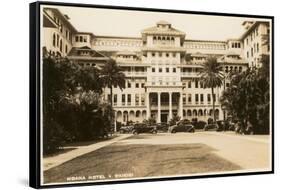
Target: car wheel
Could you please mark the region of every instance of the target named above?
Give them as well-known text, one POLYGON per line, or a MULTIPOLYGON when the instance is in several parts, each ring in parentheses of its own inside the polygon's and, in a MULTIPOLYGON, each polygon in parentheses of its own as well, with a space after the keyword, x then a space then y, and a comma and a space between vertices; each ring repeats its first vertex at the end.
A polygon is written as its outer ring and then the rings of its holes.
POLYGON ((174 130, 172 130, 171 133, 176 133, 176 131, 174 130))
POLYGON ((193 133, 195 132, 195 129, 191 129, 190 132, 193 133))
POLYGON ((133 132, 134 135, 138 135, 138 132, 136 131, 133 132))

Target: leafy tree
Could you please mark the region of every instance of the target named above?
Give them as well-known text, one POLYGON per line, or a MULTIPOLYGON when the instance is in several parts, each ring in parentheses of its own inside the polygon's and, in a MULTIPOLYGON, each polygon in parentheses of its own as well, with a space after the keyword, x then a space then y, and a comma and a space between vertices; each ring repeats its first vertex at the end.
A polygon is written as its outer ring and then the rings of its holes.
POLYGON ((43 60, 43 131, 44 153, 52 152, 67 142, 74 141, 80 141, 89 140, 101 137, 107 134, 110 123, 110 118, 112 117, 113 113, 112 107, 108 104, 106 105, 100 102, 100 95, 102 91, 102 80, 99 71, 95 68, 83 68, 76 64, 64 58, 56 58, 46 56, 43 60))
POLYGON ((211 88, 212 100, 213 113, 213 117, 214 121, 216 121, 215 114, 215 104, 214 100, 215 100, 214 88, 219 87, 222 85, 224 76, 223 77, 222 68, 219 62, 217 62, 217 58, 215 57, 209 57, 206 62, 202 65, 202 69, 200 73, 199 72, 200 78, 200 80, 203 84, 204 88, 211 88))
POLYGON ((245 71, 241 73, 236 73, 233 75, 231 77, 230 87, 224 91, 220 101, 226 108, 228 112, 234 119, 238 119, 242 126, 242 131, 246 130, 247 126, 252 126, 255 133, 269 133, 269 106, 270 100, 269 77, 269 59, 265 57, 261 60, 263 64, 261 68, 252 68, 245 71))
POLYGON ((146 121, 146 119, 142 122, 150 126, 153 125, 157 124, 156 123, 156 119, 152 117, 148 118, 146 121))
POLYGON ((180 121, 181 118, 179 117, 181 116, 175 115, 169 120, 169 125, 172 126, 172 125, 176 125, 177 122, 180 121))

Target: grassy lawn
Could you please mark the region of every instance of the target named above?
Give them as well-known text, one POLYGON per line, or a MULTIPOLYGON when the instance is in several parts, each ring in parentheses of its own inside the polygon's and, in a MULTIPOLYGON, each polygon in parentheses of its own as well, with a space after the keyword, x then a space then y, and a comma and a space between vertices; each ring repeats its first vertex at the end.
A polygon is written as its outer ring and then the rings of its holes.
POLYGON ((71 177, 84 176, 86 180, 94 178, 87 178, 90 176, 103 176, 95 180, 104 179, 113 179, 125 177, 128 178, 144 177, 161 176, 170 176, 183 174, 205 173, 209 172, 228 171, 242 169, 238 166, 215 155, 212 148, 204 144, 182 144, 160 145, 139 145, 135 144, 129 145, 124 145, 117 143, 79 157, 63 164, 57 167, 51 169, 44 172, 44 183, 67 182, 67 178, 71 177), (117 176, 117 174, 122 174, 117 176))
POLYGON ((80 147, 87 146, 104 141, 111 140, 117 137, 116 135, 112 135, 107 138, 99 139, 88 141, 83 141, 68 143, 56 150, 55 152, 46 154, 43 155, 43 158, 46 158, 55 156, 66 153, 67 152, 74 150, 80 147))

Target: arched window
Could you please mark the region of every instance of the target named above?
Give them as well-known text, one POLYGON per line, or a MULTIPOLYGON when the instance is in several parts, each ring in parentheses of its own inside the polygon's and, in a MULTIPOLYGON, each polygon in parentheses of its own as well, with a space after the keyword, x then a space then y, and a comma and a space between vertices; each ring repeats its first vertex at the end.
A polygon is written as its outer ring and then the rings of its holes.
POLYGON ((225 72, 228 73, 228 66, 225 67, 225 72))
POLYGON ((209 114, 211 117, 213 115, 213 111, 214 110, 210 109, 209 114))
POLYGON ((239 70, 239 72, 242 72, 242 67, 240 65, 239 70))
POLYGON ((197 116, 197 110, 193 110, 193 116, 197 116))
POLYGON ((62 40, 60 40, 60 45, 59 45, 61 53, 62 51, 62 40))
POLYGON ((140 117, 140 111, 138 111, 140 110, 136 111, 136 117, 140 117))
POLYGON ((217 108, 215 111, 215 116, 217 120, 219 117, 219 110, 217 108))
POLYGON ((207 114, 207 110, 205 108, 204 112, 204 116, 208 115, 207 114))
POLYGON ((200 109, 199 108, 198 115, 199 116, 203 116, 203 111, 200 109))
POLYGON ((187 116, 191 116, 192 114, 191 110, 187 110, 187 116))
POLYGON ((56 34, 54 32, 53 37, 53 46, 56 47, 56 34))

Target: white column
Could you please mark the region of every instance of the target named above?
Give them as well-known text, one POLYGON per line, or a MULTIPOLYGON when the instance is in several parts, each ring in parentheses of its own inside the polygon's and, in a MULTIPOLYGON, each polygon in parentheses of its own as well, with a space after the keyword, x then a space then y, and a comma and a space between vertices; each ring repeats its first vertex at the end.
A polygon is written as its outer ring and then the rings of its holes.
POLYGON ((169 119, 172 119, 172 92, 169 92, 169 119))
POLYGON ((146 106, 147 104, 146 113, 146 119, 149 119, 151 114, 150 113, 150 103, 149 96, 149 92, 147 92, 146 95, 146 106))
POLYGON ((183 119, 183 106, 182 93, 180 93, 179 100, 179 114, 178 114, 180 117, 180 119, 183 119))
POLYGON ((160 123, 161 121, 161 104, 160 106, 161 102, 161 94, 162 93, 158 92, 158 112, 157 123, 160 123))

